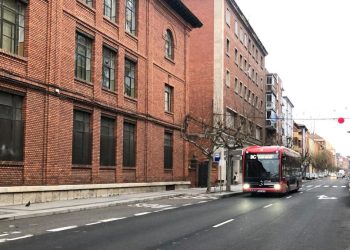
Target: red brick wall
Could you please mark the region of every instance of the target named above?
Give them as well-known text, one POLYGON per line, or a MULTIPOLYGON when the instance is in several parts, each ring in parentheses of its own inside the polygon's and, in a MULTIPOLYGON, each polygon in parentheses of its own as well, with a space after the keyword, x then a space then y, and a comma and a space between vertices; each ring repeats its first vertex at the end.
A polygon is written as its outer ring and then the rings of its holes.
POLYGON ((18 91, 24 94, 24 161, 19 163, 15 162, 0 162, 0 185, 42 185, 96 183, 188 180, 188 147, 180 137, 179 129, 188 106, 188 93, 186 89, 188 82, 188 66, 189 50, 188 35, 191 29, 162 1, 138 1, 138 29, 135 37, 125 33, 124 10, 124 1, 119 1, 117 22, 113 23, 103 16, 103 0, 96 0, 93 9, 78 0, 51 1, 31 0, 27 8, 25 43, 25 57, 20 57, 0 51, 0 91, 18 91), (72 166, 73 109, 83 109, 91 112, 92 144, 92 164, 87 168, 72 166), (75 43, 77 29, 92 36, 92 83, 87 83, 74 78, 75 60, 75 43), (100 168, 100 120, 101 114, 116 118, 115 134, 116 138, 116 165, 114 169, 100 168), (136 168, 123 168, 123 123, 125 119, 133 119, 136 124, 137 149, 136 168), (102 90, 102 47, 104 43, 116 49, 116 86, 114 92, 102 90), (137 99, 124 97, 124 61, 126 56, 134 58, 137 62, 137 99), (173 130, 173 169, 165 172, 163 156, 165 128, 173 130), (173 62, 165 59, 163 34, 167 28, 172 30, 175 40, 175 58, 173 62), (164 112, 164 83, 170 84, 174 89, 174 111, 170 114, 164 112), (59 88, 59 95, 54 91, 59 88))

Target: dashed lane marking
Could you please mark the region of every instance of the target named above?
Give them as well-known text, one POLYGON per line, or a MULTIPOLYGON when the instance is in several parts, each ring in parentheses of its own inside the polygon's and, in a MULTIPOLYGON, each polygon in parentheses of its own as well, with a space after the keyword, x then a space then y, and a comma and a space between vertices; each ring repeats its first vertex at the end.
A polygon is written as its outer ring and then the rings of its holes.
POLYGON ((77 228, 77 225, 74 225, 65 227, 57 228, 46 230, 47 231, 51 232, 55 232, 67 230, 75 228, 77 228))
POLYGON ((141 216, 144 215, 152 213, 150 212, 142 212, 140 213, 134 214, 134 216, 141 216))
POLYGON ((12 241, 21 239, 28 238, 34 236, 31 234, 27 234, 29 235, 26 235, 14 238, 10 238, 0 239, 0 243, 2 243, 8 241, 12 241))
POLYGON ((288 199, 292 198, 292 196, 288 196, 288 197, 285 198, 288 199))
POLYGON ((219 224, 212 226, 215 228, 219 227, 223 225, 233 221, 235 219, 231 219, 229 220, 228 220, 219 224))
POLYGON ((274 204, 270 204, 265 206, 262 208, 267 208, 273 205, 274 204))
POLYGON ((335 186, 331 186, 334 187, 339 187, 337 185, 333 185, 335 186))

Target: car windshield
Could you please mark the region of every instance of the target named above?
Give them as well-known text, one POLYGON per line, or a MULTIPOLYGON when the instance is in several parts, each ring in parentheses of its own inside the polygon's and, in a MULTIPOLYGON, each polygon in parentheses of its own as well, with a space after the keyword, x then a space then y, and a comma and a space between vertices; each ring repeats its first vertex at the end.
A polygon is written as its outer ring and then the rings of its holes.
POLYGON ((245 176, 245 180, 248 181, 255 181, 266 180, 277 181, 279 176, 279 167, 278 154, 247 154, 246 157, 245 176))

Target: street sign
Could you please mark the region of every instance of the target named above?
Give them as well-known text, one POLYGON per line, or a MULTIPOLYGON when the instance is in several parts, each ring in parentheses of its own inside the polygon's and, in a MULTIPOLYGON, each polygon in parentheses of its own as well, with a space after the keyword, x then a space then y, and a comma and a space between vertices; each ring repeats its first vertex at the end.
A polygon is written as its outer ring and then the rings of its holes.
POLYGON ((218 153, 217 152, 214 156, 214 160, 215 162, 219 162, 220 160, 220 154, 218 153))

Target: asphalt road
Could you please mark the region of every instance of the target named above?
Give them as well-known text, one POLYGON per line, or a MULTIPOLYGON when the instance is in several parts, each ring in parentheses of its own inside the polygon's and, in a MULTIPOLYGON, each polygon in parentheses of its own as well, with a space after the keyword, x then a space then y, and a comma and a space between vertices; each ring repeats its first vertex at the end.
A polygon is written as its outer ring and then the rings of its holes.
POLYGON ((214 200, 207 197, 181 197, 132 205, 37 218, 19 220, 14 222, 0 222, 0 249, 26 249, 30 250, 51 249, 270 249, 350 249, 350 196, 346 180, 327 179, 308 182, 300 192, 281 197, 244 195, 218 200, 214 200))

